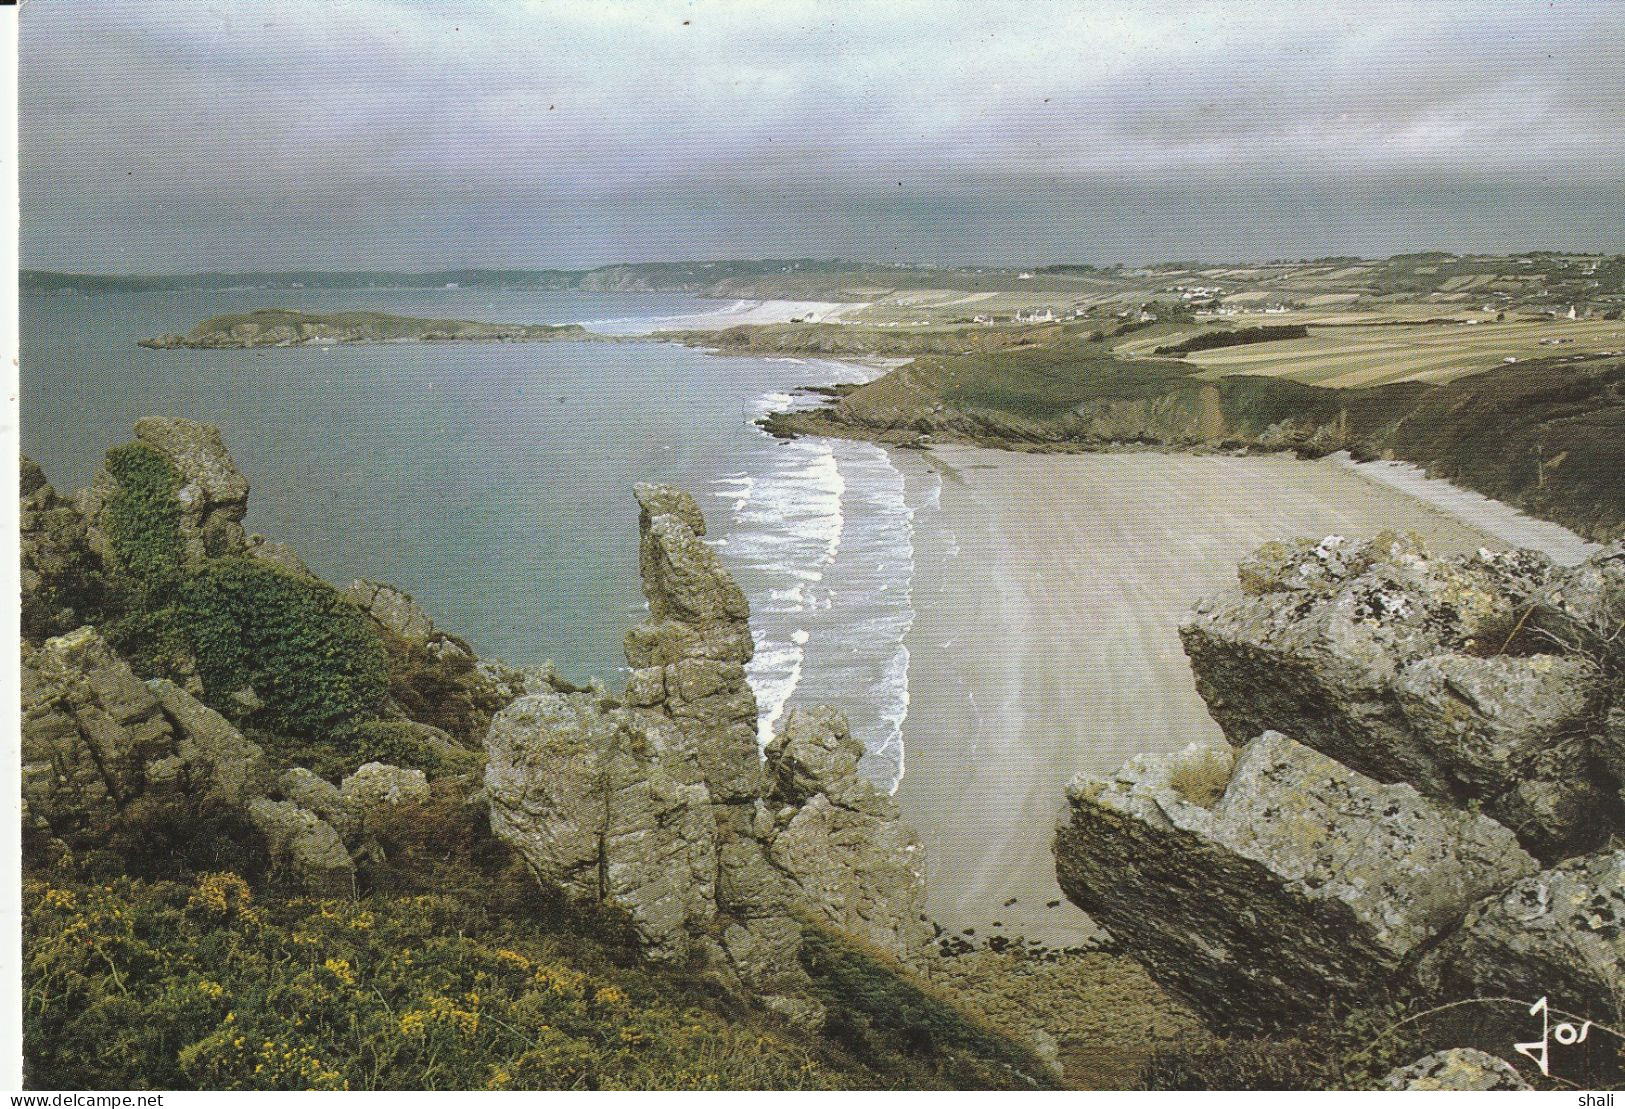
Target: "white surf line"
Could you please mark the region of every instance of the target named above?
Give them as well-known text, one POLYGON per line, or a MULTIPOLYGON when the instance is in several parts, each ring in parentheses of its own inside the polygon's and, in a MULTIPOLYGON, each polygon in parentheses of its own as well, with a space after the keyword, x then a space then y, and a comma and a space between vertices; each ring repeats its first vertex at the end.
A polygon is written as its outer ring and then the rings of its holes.
POLYGON ((1420 468, 1409 463, 1383 460, 1357 463, 1345 450, 1328 456, 1327 460, 1347 469, 1370 481, 1390 488, 1433 506, 1463 522, 1516 547, 1532 548, 1565 565, 1577 564, 1601 549, 1601 545, 1588 540, 1559 524, 1534 518, 1504 503, 1455 485, 1446 480, 1430 477, 1420 468))

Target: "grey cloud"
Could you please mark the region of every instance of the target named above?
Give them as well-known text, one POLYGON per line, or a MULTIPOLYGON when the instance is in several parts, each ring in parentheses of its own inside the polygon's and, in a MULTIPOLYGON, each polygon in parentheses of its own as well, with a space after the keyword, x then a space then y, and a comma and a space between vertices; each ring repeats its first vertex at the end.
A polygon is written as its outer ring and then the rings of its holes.
MULTIPOLYGON (((871 191, 901 188, 915 206, 985 188, 1032 196, 1040 178, 1080 196, 1127 180, 1162 189, 1169 174, 1220 179, 1241 190, 1319 181, 1320 196, 1413 174, 1436 190, 1458 180, 1510 179, 1500 206, 1531 179, 1581 182, 1605 197, 1625 176, 1625 76, 1619 8, 1608 3, 1265 4, 599 3, 588 0, 438 4, 383 0, 293 0, 284 4, 34 0, 24 7, 20 93, 25 263, 63 265, 99 231, 117 234, 136 258, 148 233, 155 265, 183 265, 185 233, 227 244, 234 224, 244 260, 262 254, 270 240, 327 230, 309 257, 350 238, 357 256, 434 264, 401 228, 441 245, 461 225, 489 252, 504 226, 537 229, 528 264, 595 262, 632 249, 639 211, 706 212, 681 198, 735 195, 802 228, 718 209, 711 224, 691 216, 691 249, 676 229, 655 236, 670 252, 755 254, 784 241, 818 244, 815 226, 847 236, 814 253, 839 253, 855 240, 828 205, 869 212, 871 191)), ((982 201, 964 209, 992 219, 999 206, 982 201)))

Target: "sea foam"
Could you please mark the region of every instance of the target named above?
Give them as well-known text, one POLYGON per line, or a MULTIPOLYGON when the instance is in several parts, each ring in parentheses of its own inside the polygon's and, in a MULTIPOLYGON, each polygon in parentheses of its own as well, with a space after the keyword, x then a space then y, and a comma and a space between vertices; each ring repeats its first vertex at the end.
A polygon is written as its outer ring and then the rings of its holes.
MULTIPOLYGON (((768 743, 793 697, 801 704, 828 703, 844 711, 866 752, 862 772, 882 787, 894 788, 903 771, 902 728, 908 709, 908 652, 903 640, 912 625, 913 513, 905 501, 903 479, 882 447, 856 441, 800 439, 784 442, 764 434, 747 472, 726 473, 713 484, 713 496, 727 502, 733 515, 728 559, 750 595, 755 656, 746 669, 759 703, 758 739, 768 743)), ((769 391, 753 405, 756 416, 816 405, 820 398, 769 391)), ((869 376, 865 368, 819 361, 808 365, 808 377, 825 383, 869 376)))

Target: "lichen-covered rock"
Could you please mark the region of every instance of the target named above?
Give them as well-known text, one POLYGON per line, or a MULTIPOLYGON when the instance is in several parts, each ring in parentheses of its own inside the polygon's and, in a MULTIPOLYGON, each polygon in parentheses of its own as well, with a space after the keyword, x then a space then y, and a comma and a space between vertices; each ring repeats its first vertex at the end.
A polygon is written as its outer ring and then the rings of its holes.
POLYGON ((857 773, 863 746, 851 736, 844 716, 830 708, 791 711, 782 731, 767 748, 768 806, 779 805, 786 818, 776 821, 766 838, 772 863, 795 885, 795 902, 821 915, 836 928, 908 962, 921 958, 934 935, 924 911, 925 891, 923 848, 911 830, 902 823, 894 800, 857 773))
POLYGON ((249 819, 265 838, 274 871, 285 874, 307 893, 317 897, 347 898, 355 896, 354 864, 337 831, 314 813, 291 801, 275 801, 261 797, 253 800, 246 809, 249 819))
POLYGON ((670 774, 660 756, 671 739, 671 729, 656 717, 597 702, 587 694, 540 693, 523 697, 497 715, 488 734, 485 782, 494 834, 514 847, 539 880, 573 898, 606 904, 627 913, 651 958, 684 959, 715 916, 716 830, 705 784, 670 774))
POLYGON ((1587 653, 1610 664, 1616 672, 1625 666, 1625 541, 1616 541, 1578 565, 1555 572, 1536 594, 1528 624, 1560 649, 1587 653))
MULTIPOLYGON (((180 483, 174 494, 180 509, 180 535, 186 563, 194 563, 206 557, 243 553, 247 544, 242 522, 246 514, 250 485, 232 460, 216 427, 182 418, 150 417, 138 420, 135 425, 136 441, 160 454, 173 467, 180 483)), ((77 505, 88 524, 88 542, 104 559, 111 556, 110 540, 103 526, 102 514, 119 483, 104 465, 89 488, 77 494, 77 505)))
POLYGON ((1224 749, 1199 744, 1169 757, 1137 756, 1111 778, 1081 776, 1068 785, 1068 809, 1056 839, 1057 874, 1063 891, 1103 926, 1170 991, 1222 1027, 1278 1027, 1320 1012, 1329 1004, 1370 995, 1393 983, 1479 899, 1539 869, 1507 829, 1484 817, 1439 805, 1407 785, 1383 785, 1277 733, 1267 732, 1238 750, 1226 776, 1224 749))
POLYGON ((176 754, 188 767, 191 782, 200 800, 231 807, 243 807, 252 798, 264 795, 273 781, 270 765, 259 745, 247 739, 221 715, 166 679, 146 683, 162 706, 177 737, 176 754))
POLYGON ((691 498, 670 487, 639 485, 641 562, 651 617, 628 634, 625 647, 632 672, 624 698, 571 688, 549 676, 496 715, 487 734, 485 786, 494 833, 513 846, 545 886, 625 911, 652 957, 696 961, 732 989, 742 990, 793 1021, 814 1028, 823 1014, 800 962, 802 912, 822 914, 837 926, 905 958, 917 954, 930 937, 920 912, 924 887, 913 837, 898 822, 890 799, 855 774, 861 750, 836 712, 793 713, 771 751, 765 776, 757 742, 756 701, 743 671, 752 649, 745 597, 702 539, 705 524, 691 498))
MULTIPOLYGON (((24 648, 21 667, 22 745, 22 791, 33 817, 47 822, 58 834, 105 827, 128 803, 148 790, 148 766, 177 756, 175 733, 158 699, 92 628, 86 627, 49 639, 38 649, 24 648)), ((175 782, 174 763, 164 763, 159 776, 167 785, 175 782)))
POLYGON ((345 595, 386 628, 408 643, 420 647, 426 646, 436 629, 428 614, 407 594, 387 584, 358 579, 351 584, 345 595))
POLYGON ((80 627, 101 599, 102 564, 88 544, 86 523, 71 503, 55 494, 38 465, 26 457, 20 457, 19 539, 22 635, 36 641, 80 627))
POLYGON ((360 818, 346 804, 338 787, 305 767, 290 767, 281 772, 275 785, 281 798, 311 812, 334 827, 342 839, 348 841, 359 828, 360 818))
POLYGON ((1519 881, 1476 906, 1450 940, 1429 957, 1419 976, 1424 985, 1445 996, 1508 996, 1532 999, 1547 996, 1553 1009, 1608 1023, 1625 1007, 1625 848, 1570 860, 1519 881))
POLYGON ((670 487, 639 483, 635 491, 640 507, 640 565, 650 618, 627 633, 624 649, 632 669, 627 695, 629 702, 667 715, 677 726, 684 750, 677 757, 692 759, 716 803, 749 803, 760 789, 761 756, 757 740, 757 704, 743 668, 753 655, 748 603, 714 551, 703 542, 704 522, 691 497, 670 487))
POLYGON ((395 766, 379 762, 368 762, 341 781, 340 793, 345 805, 360 816, 381 806, 396 806, 406 804, 421 804, 429 799, 430 793, 426 776, 422 770, 395 766))
POLYGON ((97 839, 140 800, 144 816, 169 809, 177 822, 205 810, 240 810, 272 788, 273 774, 264 752, 219 714, 174 684, 160 679, 143 683, 93 628, 86 627, 48 640, 37 649, 24 644, 22 671, 23 733, 22 787, 32 818, 46 822, 60 837, 97 839))
POLYGON ((1242 566, 1241 596, 1201 605, 1180 631, 1200 693, 1232 743, 1240 744, 1265 729, 1277 729, 1382 782, 1405 781, 1433 798, 1457 804, 1472 800, 1517 832, 1524 845, 1549 860, 1599 844, 1621 815, 1612 785, 1591 773, 1594 739, 1607 697, 1603 672, 1593 657, 1549 652, 1526 626, 1536 595, 1560 575, 1547 560, 1526 552, 1432 559, 1417 540, 1385 536, 1364 544, 1333 536, 1315 543, 1269 544, 1242 566))
POLYGON ((1507 1061, 1477 1049, 1467 1048, 1453 1048, 1430 1054, 1407 1066, 1395 1069, 1382 1081, 1382 1088, 1389 1090, 1420 1091, 1525 1091, 1533 1089, 1507 1061))
POLYGON ((891 809, 888 797, 859 776, 859 763, 865 753, 862 744, 851 735, 845 717, 834 709, 822 706, 811 709, 794 709, 788 714, 783 727, 765 749, 767 779, 771 796, 786 803, 801 805, 820 792, 848 808, 891 809))

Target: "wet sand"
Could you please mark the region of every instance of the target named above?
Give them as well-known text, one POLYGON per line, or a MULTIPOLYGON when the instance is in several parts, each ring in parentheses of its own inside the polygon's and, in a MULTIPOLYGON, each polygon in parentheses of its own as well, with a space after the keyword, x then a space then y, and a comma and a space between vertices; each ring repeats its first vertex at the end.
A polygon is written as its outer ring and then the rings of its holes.
POLYGON ((940 479, 940 506, 921 505, 915 516, 914 625, 906 641, 910 651, 910 709, 904 728, 905 773, 896 795, 904 815, 927 845, 929 908, 936 921, 955 931, 973 927, 978 939, 1001 933, 1061 946, 1092 935, 1087 916, 1064 900, 1056 883, 1050 845, 1066 782, 1079 772, 1110 772, 1135 753, 1168 751, 1221 734, 1197 694, 1176 630, 1195 600, 1231 589, 1238 560, 1270 539, 1337 534, 1365 538, 1386 527, 1417 531, 1438 554, 1512 545, 1433 505, 1330 462, 1145 453, 1033 455, 945 445, 929 452, 893 451, 918 505, 940 479))

